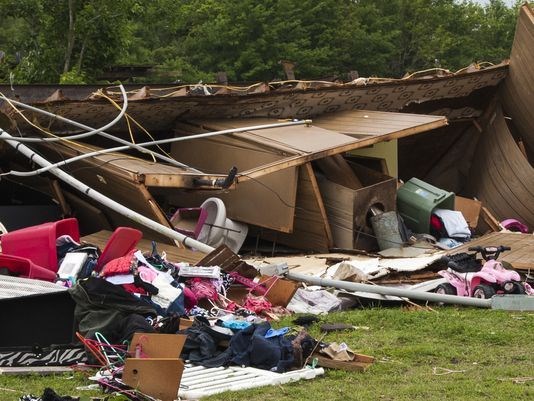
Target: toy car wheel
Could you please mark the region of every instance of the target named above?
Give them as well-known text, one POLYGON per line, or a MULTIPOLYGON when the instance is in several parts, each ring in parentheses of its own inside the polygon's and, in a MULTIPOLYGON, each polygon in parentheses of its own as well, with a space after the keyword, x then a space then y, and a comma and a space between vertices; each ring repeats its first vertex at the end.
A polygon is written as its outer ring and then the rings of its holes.
POLYGON ((496 293, 495 289, 488 285, 483 284, 476 286, 473 293, 473 297, 475 298, 488 299, 494 296, 496 293))
POLYGON ((439 294, 452 295, 457 295, 457 291, 455 287, 449 283, 444 283, 440 284, 436 287, 435 292, 439 294))
POLYGON ((511 281, 507 281, 502 286, 504 290, 507 294, 525 294, 526 292, 523 284, 519 282, 511 281))
POLYGON ((514 282, 514 294, 526 294, 526 292, 525 288, 523 284, 518 282, 514 282))

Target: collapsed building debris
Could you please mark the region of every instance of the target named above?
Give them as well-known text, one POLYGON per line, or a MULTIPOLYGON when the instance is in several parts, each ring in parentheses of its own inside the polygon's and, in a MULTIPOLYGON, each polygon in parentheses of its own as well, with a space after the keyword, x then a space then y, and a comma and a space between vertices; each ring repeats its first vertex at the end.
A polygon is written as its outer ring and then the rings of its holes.
POLYGON ((138 391, 169 401, 176 397, 195 398, 227 390, 287 382, 324 374, 319 366, 364 371, 374 358, 353 352, 349 346, 312 338, 306 329, 270 326, 288 312, 326 313, 364 301, 405 302, 411 299, 510 310, 533 310, 531 278, 534 216, 532 209, 532 145, 528 112, 532 99, 526 83, 533 75, 528 45, 534 25, 530 5, 521 8, 511 62, 485 68, 474 66, 457 73, 392 80, 361 79, 345 84, 300 81, 254 85, 244 88, 213 86, 166 88, 130 87, 120 108, 118 92, 90 87, 35 88, 13 87, 15 103, 4 99, 0 148, 3 178, 30 185, 57 202, 66 219, 37 226, 2 228, 0 266, 7 276, 0 282, 0 303, 34 312, 38 322, 63 308, 46 333, 19 333, 20 327, 7 332, 9 348, 0 348, 1 365, 72 364, 75 360, 94 359, 103 367, 95 378, 101 385, 135 397, 138 391), (453 269, 461 270, 470 290, 456 291, 450 281, 453 269), (51 144, 41 140, 42 129, 60 138, 51 144), (49 177, 49 172, 82 191, 77 192, 49 177), (30 159, 31 163, 8 150, 8 144, 30 159), (280 249, 300 255, 273 257, 280 249), (127 118, 106 123, 118 111, 127 118), (30 168, 29 177, 14 172, 30 168), (162 154, 146 148, 158 144, 162 154), (122 143, 111 152, 112 139, 122 143), (46 107, 49 111, 43 114, 34 106, 46 107), (302 256, 302 251, 326 253, 302 256), (36 279, 55 283, 36 285, 36 279), (24 145, 33 136, 38 142, 24 145), (129 348, 120 342, 131 339, 129 348))

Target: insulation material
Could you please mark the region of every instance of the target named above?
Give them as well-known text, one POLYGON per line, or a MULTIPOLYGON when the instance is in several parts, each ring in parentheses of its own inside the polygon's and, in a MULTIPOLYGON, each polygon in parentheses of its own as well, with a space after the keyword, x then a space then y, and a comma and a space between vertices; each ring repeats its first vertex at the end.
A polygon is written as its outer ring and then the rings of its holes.
POLYGON ((355 256, 349 261, 344 261, 331 266, 326 272, 324 278, 345 280, 348 278, 353 278, 353 281, 365 281, 375 279, 389 274, 395 272, 414 272, 425 268, 441 258, 445 254, 442 252, 438 252, 431 255, 424 255, 412 258, 375 258, 363 256, 355 256), (344 270, 342 278, 338 272, 340 269, 344 270))

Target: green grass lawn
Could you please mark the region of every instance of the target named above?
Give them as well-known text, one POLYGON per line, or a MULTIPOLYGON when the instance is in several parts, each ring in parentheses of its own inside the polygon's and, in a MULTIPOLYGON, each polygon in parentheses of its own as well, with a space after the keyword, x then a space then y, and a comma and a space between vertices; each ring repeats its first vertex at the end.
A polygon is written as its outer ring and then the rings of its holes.
MULTIPOLYGON (((326 336, 325 342, 346 342, 354 351, 376 357, 376 362, 364 373, 327 370, 325 376, 313 380, 238 392, 228 392, 210 397, 205 400, 325 400, 377 400, 381 401, 450 400, 534 400, 534 348, 532 336, 534 332, 534 314, 446 306, 436 308, 432 311, 395 308, 378 308, 328 314, 322 322, 343 322, 358 326, 367 326, 370 330, 359 330, 331 333, 326 336), (513 380, 518 378, 531 378, 517 383, 513 380)), ((23 393, 41 394, 47 385, 62 395, 82 395, 86 397, 101 395, 98 391, 82 391, 75 388, 89 384, 82 374, 70 375, 16 377, 0 376, 0 401, 16 400, 23 393)), ((321 335, 318 330, 319 323, 311 327, 311 334, 317 338, 321 335)), ((291 324, 291 318, 287 318, 277 325, 282 326, 291 324)))

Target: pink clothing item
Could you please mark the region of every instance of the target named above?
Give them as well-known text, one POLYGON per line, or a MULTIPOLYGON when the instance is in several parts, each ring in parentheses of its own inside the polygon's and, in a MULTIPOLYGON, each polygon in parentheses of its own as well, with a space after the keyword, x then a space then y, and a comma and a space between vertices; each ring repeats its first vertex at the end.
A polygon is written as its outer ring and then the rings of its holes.
POLYGON ((158 275, 159 274, 152 269, 141 264, 138 268, 139 275, 144 282, 152 283, 154 280, 158 275))
POLYGON ((189 310, 198 304, 198 300, 194 293, 188 287, 184 287, 184 305, 187 310, 189 310))
POLYGON ((214 301, 218 300, 218 294, 217 289, 214 285, 211 279, 210 279, 196 277, 189 280, 188 285, 190 289, 198 301, 199 300, 204 299, 208 299, 214 301))
POLYGON ((526 225, 519 221, 515 219, 508 219, 504 220, 500 223, 504 228, 514 232, 529 233, 529 229, 526 225))

